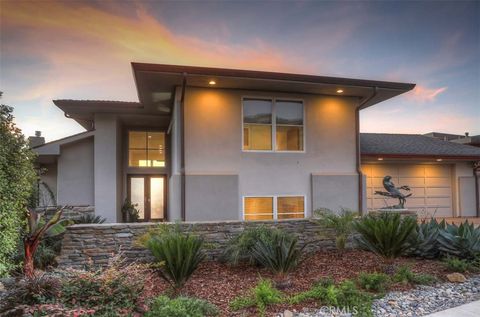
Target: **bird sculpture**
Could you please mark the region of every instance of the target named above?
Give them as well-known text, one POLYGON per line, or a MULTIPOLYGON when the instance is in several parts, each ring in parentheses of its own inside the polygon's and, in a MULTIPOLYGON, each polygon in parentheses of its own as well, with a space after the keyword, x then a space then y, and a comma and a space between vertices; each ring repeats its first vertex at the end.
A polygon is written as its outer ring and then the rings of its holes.
POLYGON ((401 192, 400 190, 410 191, 410 187, 406 185, 404 185, 400 187, 395 187, 394 183, 391 181, 392 177, 387 175, 383 179, 383 185, 386 190, 386 192, 380 191, 375 191, 375 194, 384 196, 392 198, 398 198, 399 200, 399 204, 394 206, 389 206, 385 208, 392 209, 404 209, 405 201, 406 203, 406 198, 410 197, 412 195, 411 193, 406 195, 401 192))

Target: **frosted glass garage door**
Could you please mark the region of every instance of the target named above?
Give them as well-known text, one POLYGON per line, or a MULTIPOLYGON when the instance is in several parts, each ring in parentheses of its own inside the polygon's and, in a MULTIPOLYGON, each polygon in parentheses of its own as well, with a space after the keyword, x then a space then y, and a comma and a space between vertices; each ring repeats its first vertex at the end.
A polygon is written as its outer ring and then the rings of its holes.
MULTIPOLYGON (((453 216, 452 199, 452 178, 450 165, 423 165, 401 164, 366 164, 362 166, 362 172, 366 175, 367 187, 367 206, 369 210, 381 208, 385 206, 385 197, 374 195, 374 191, 384 191, 382 182, 385 175, 390 175, 396 186, 409 185, 411 189, 412 196, 407 199, 406 207, 422 214, 432 215, 436 212, 436 216, 453 216)), ((387 199, 388 205, 394 205, 398 203, 398 199, 387 199)))

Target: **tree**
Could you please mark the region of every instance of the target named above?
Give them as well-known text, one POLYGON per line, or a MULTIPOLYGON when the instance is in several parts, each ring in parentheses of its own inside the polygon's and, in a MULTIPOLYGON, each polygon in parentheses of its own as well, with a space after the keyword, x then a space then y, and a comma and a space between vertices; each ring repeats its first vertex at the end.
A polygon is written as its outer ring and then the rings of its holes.
POLYGON ((35 155, 30 149, 27 142, 19 129, 13 121, 13 108, 5 105, 0 105, 0 276, 5 276, 14 266, 12 259, 12 255, 15 251, 21 234, 21 229, 25 227, 26 221, 25 209, 32 191, 32 185, 35 181, 36 177, 33 162, 35 155))

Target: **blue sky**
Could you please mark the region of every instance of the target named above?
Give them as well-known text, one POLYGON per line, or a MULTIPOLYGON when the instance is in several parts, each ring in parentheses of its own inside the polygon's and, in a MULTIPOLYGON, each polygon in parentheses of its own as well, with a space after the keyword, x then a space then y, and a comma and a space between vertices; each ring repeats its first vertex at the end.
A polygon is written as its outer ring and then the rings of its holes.
POLYGON ((130 64, 131 61, 267 70, 417 83, 414 91, 365 110, 361 114, 361 131, 366 132, 421 133, 435 131, 480 134, 480 1, 350 1, 346 2, 310 1, 255 1, 205 2, 113 1, 107 0, 50 2, 1 1, 0 76, 0 90, 5 92, 1 102, 14 106, 17 123, 28 136, 36 130, 42 130, 49 141, 83 130, 53 105, 51 99, 90 99, 137 100, 130 64))

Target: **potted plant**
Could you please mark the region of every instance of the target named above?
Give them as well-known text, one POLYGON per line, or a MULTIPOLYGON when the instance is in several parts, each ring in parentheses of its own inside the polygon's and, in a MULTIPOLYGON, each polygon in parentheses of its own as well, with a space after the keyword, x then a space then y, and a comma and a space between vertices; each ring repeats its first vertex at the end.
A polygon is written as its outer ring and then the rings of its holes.
POLYGON ((122 207, 122 212, 124 220, 124 222, 138 222, 139 218, 139 211, 137 208, 138 204, 132 204, 132 203, 127 197, 127 200, 126 198, 122 207))

